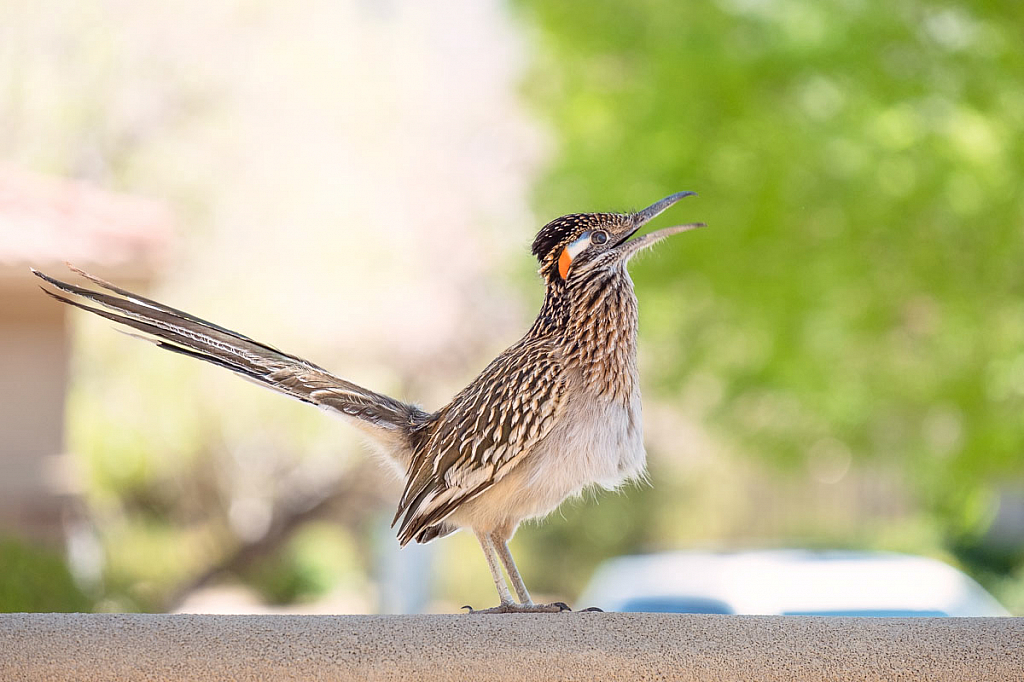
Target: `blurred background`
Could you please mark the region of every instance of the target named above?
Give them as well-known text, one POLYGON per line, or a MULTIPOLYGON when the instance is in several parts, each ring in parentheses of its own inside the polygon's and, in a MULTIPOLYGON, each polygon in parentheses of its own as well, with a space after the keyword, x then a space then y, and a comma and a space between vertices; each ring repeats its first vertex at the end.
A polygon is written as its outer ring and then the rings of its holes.
POLYGON ((436 409, 527 328, 542 296, 528 244, 544 222, 567 212, 638 209, 676 190, 698 191, 657 223, 706 221, 710 228, 672 239, 631 267, 641 305, 641 367, 651 484, 570 501, 542 524, 525 524, 511 544, 534 597, 574 600, 600 562, 619 555, 671 549, 792 548, 895 551, 938 559, 967 572, 1014 613, 1024 614, 1024 15, 1016 3, 895 0, 884 8, 857 0, 718 0, 709 3, 514 0, 424 4, 397 0, 139 2, 6 0, 0 7, 0 611, 168 611, 411 612, 491 605, 494 589, 475 539, 464 534, 400 551, 388 525, 400 490, 343 423, 207 366, 113 333, 110 324, 61 307, 38 292, 29 264, 61 277, 65 259, 167 303, 314 361, 359 384, 436 409))

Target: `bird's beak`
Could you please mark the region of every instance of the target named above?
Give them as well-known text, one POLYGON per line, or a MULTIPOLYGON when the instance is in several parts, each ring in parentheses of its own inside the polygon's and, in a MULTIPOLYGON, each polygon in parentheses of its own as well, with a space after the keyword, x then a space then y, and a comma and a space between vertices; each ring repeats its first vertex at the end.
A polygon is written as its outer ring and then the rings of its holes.
POLYGON ((630 216, 632 224, 631 229, 624 234, 615 248, 623 259, 628 259, 640 251, 651 246, 669 236, 704 226, 704 223, 694 223, 670 227, 655 231, 634 239, 630 239, 642 226, 659 215, 668 208, 683 198, 691 195, 696 196, 695 192, 686 191, 673 194, 630 216))

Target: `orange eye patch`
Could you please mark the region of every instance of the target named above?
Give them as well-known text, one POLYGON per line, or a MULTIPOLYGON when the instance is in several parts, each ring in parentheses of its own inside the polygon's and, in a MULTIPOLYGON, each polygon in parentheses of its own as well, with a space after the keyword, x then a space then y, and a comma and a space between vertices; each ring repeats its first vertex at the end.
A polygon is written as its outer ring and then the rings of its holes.
POLYGON ((559 274, 564 281, 567 277, 569 269, 573 261, 590 243, 590 237, 591 233, 587 231, 563 249, 559 257, 558 264, 558 268, 559 274))
POLYGON ((573 259, 569 252, 568 246, 562 252, 559 258, 558 267, 559 274, 564 281, 567 277, 568 271, 573 259))

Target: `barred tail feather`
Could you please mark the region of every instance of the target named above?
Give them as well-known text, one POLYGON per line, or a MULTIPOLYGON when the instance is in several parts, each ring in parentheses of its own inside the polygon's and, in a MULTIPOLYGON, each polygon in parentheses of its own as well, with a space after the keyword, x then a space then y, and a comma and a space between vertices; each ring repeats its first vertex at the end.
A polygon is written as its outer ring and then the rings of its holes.
POLYGON ((113 294, 103 293, 64 282, 32 269, 34 274, 70 297, 63 296, 43 287, 44 292, 62 302, 141 332, 147 336, 130 335, 151 341, 161 348, 220 366, 286 395, 340 414, 349 418, 375 441, 391 450, 405 450, 406 440, 413 426, 427 417, 426 413, 414 406, 366 389, 340 378, 307 361, 210 322, 123 289, 69 265, 73 271, 113 294), (95 307, 71 297, 79 297, 100 307, 95 307))

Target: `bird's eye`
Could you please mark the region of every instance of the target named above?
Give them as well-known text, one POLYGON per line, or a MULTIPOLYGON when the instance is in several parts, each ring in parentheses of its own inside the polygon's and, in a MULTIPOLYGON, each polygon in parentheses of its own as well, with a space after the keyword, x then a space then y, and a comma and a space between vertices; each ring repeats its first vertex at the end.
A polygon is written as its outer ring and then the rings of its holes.
POLYGON ((606 243, 608 239, 608 234, 604 231, 595 231, 591 236, 592 243, 599 245, 606 243))

